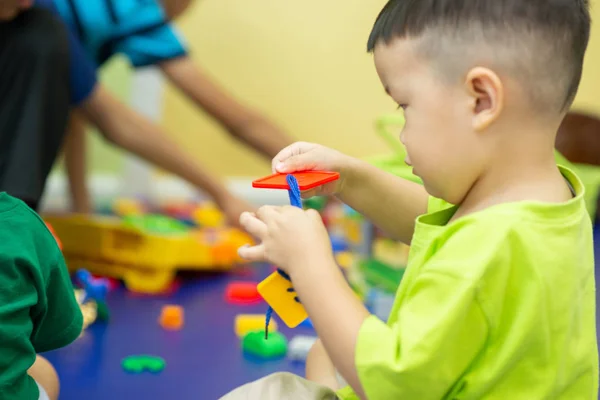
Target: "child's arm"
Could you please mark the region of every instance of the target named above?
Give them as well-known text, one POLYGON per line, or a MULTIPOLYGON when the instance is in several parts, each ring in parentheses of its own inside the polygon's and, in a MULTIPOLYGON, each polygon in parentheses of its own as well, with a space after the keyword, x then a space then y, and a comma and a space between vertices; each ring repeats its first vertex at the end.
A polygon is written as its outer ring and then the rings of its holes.
POLYGON ((189 56, 183 56, 178 58, 166 61, 159 64, 162 70, 171 81, 177 87, 200 107, 219 122, 235 138, 250 146, 263 155, 271 159, 282 149, 294 142, 284 132, 264 117, 246 107, 238 102, 214 82, 193 62, 189 56))
POLYGON ((341 179, 333 185, 326 185, 304 195, 308 196, 323 194, 335 194, 343 201, 375 223, 379 227, 394 237, 406 243, 411 243, 416 218, 427 211, 428 195, 423 186, 395 176, 379 169, 363 161, 355 159, 319 145, 299 142, 288 147, 280 152, 273 161, 273 169, 278 172, 287 173, 304 170, 328 170, 340 172, 341 179))
MULTIPOLYGON (((256 246, 239 248, 240 255, 250 261, 265 261, 277 266, 288 273, 298 298, 306 309, 333 364, 358 395, 364 399, 367 393, 370 398, 426 399, 443 398, 481 352, 489 331, 487 319, 479 300, 481 285, 479 278, 487 269, 499 270, 498 266, 510 265, 510 252, 506 250, 506 235, 500 231, 491 238, 486 233, 489 229, 489 221, 481 221, 452 235, 410 281, 410 285, 402 287, 395 302, 389 325, 369 313, 347 283, 339 267, 335 265, 328 234, 317 211, 286 207, 261 207, 256 214, 244 213, 241 218, 242 225, 261 242, 256 246), (485 236, 486 246, 472 246, 482 241, 485 236)), ((490 278, 495 284, 496 275, 490 278)))
POLYGON ((72 201, 72 208, 74 212, 81 213, 91 213, 93 209, 86 181, 87 169, 86 159, 87 155, 85 131, 86 127, 86 121, 84 116, 78 110, 71 113, 64 149, 65 155, 65 163, 72 201))
POLYGON ((97 126, 107 140, 112 143, 139 156, 147 161, 184 179, 199 189, 204 191, 213 198, 226 214, 231 222, 236 223, 241 212, 254 209, 251 205, 236 197, 227 190, 221 179, 208 173, 190 156, 176 145, 160 127, 132 110, 117 100, 99 84, 83 106, 83 111, 88 119, 97 126))

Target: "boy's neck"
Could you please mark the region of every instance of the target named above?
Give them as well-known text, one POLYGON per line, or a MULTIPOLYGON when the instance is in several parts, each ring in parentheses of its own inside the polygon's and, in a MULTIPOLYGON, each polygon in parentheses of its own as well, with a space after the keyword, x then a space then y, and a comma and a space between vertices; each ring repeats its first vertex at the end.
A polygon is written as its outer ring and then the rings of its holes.
POLYGON ((531 135, 524 135, 527 137, 513 137, 514 141, 503 149, 498 151, 498 157, 490 163, 487 169, 473 185, 462 202, 452 220, 499 204, 526 201, 535 201, 551 203, 559 203, 567 201, 572 198, 572 192, 557 167, 554 154, 553 146, 546 141, 535 140, 537 136, 531 135))

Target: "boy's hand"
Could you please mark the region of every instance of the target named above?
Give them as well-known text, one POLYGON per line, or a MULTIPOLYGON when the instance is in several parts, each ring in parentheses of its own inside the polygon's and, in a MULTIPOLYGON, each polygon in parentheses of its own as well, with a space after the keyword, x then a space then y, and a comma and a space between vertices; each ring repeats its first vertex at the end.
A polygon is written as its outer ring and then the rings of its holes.
POLYGON ((351 158, 337 151, 317 144, 302 142, 297 142, 283 149, 272 161, 272 168, 274 173, 292 173, 297 171, 318 170, 331 171, 340 173, 340 179, 334 182, 323 185, 311 190, 302 193, 303 198, 309 198, 313 196, 328 195, 333 195, 338 194, 342 190, 348 170, 352 162, 351 158))
POLYGON ((277 207, 273 206, 266 206, 260 208, 256 214, 250 213, 243 213, 240 218, 240 224, 251 234, 259 239, 261 243, 255 246, 247 246, 239 249, 239 255, 243 258, 250 261, 265 261, 273 264, 285 271, 292 277, 298 273, 306 272, 309 268, 322 266, 329 261, 335 266, 330 241, 320 215, 314 210, 303 210, 299 208, 290 206, 277 207))

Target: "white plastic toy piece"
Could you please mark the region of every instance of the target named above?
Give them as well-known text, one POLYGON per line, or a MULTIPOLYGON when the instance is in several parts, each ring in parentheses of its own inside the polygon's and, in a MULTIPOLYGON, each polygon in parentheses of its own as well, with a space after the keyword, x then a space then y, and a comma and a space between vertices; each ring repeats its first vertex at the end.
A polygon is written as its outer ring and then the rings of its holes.
POLYGON ((394 295, 383 292, 376 289, 372 289, 367 296, 367 304, 370 312, 385 322, 388 318, 394 303, 394 295))
POLYGON ((307 356, 309 351, 317 339, 317 337, 305 336, 296 336, 290 341, 288 349, 288 356, 290 360, 295 361, 306 361, 307 356))

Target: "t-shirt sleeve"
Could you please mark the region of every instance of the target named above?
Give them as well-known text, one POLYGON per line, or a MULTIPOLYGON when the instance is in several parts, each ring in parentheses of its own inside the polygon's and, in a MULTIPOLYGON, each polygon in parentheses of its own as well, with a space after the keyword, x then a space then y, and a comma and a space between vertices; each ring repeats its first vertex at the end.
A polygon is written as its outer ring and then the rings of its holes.
POLYGON ((475 249, 471 246, 473 235, 482 235, 479 229, 466 229, 464 234, 458 234, 439 249, 421 268, 417 276, 403 294, 402 302, 393 319, 394 323, 389 325, 371 315, 363 324, 358 335, 355 361, 359 377, 368 398, 426 399, 437 399, 444 398, 460 388, 453 387, 482 350, 489 330, 478 294, 480 280, 476 275, 496 262, 496 245, 475 249), (475 268, 464 268, 467 264, 475 268))
POLYGON ((46 282, 46 297, 45 302, 41 302, 37 314, 33 316, 35 329, 32 335, 32 341, 37 352, 43 352, 66 346, 75 340, 82 333, 83 317, 80 308, 75 298, 74 291, 63 256, 59 254, 51 269, 46 282))
POLYGON ((171 24, 166 22, 157 25, 149 29, 125 37, 118 41, 115 46, 116 52, 121 53, 126 56, 134 67, 142 67, 157 64, 161 62, 181 57, 187 55, 187 47, 179 34, 171 24))
POLYGON ((70 76, 71 98, 71 105, 78 106, 90 96, 97 82, 96 68, 92 62, 85 53, 81 44, 74 34, 69 29, 68 35, 70 54, 70 76))

